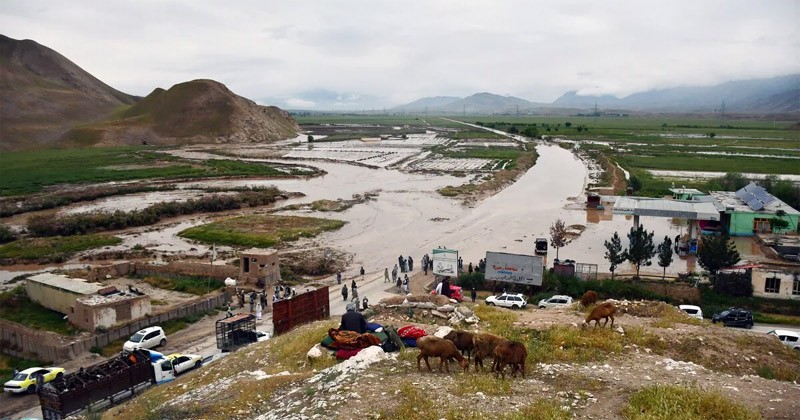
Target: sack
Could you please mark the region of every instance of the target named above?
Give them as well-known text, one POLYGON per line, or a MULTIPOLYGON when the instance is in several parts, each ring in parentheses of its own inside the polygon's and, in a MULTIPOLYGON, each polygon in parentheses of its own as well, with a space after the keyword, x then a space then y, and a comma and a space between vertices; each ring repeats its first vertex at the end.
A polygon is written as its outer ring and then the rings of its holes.
POLYGON ((396 347, 400 348, 405 347, 402 340, 394 326, 384 326, 384 333, 387 335, 388 339, 387 341, 391 341, 396 347))
POLYGON ((398 351, 401 349, 391 340, 386 340, 381 346, 384 352, 388 352, 386 353, 398 351))

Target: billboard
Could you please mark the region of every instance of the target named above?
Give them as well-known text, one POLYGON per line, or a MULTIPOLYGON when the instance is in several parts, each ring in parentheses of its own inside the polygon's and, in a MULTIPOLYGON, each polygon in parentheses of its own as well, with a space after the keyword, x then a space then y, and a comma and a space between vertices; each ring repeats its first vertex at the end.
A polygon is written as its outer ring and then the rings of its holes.
POLYGON ((485 279, 490 280, 539 286, 542 285, 543 265, 543 257, 527 255, 493 252, 486 251, 486 260, 485 279))
POLYGON ((432 249, 433 270, 433 274, 445 276, 458 276, 458 250, 442 249, 432 249))

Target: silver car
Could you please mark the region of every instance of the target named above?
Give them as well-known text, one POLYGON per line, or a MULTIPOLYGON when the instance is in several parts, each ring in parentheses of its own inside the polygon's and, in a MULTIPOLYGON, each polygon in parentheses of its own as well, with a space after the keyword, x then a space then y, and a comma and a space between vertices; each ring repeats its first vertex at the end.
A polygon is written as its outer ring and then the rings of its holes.
POLYGON ((571 305, 573 303, 573 299, 569 296, 563 295, 555 295, 548 299, 544 299, 540 300, 537 306, 542 309, 551 308, 563 307, 571 305))

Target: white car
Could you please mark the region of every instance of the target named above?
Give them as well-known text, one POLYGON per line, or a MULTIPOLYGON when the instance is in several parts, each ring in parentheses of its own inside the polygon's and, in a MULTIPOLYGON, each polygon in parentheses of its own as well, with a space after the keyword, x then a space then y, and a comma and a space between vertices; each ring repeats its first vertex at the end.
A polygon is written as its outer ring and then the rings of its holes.
POLYGON ((156 326, 154 327, 149 327, 141 330, 134 334, 129 340, 124 343, 123 348, 124 351, 131 352, 137 349, 151 349, 157 346, 164 346, 167 342, 165 333, 161 327, 156 326))
POLYGON ((679 309, 687 314, 691 317, 701 320, 703 320, 703 314, 702 310, 699 306, 691 305, 679 305, 679 309))
POLYGON ((800 351, 800 334, 796 332, 788 330, 773 330, 766 333, 768 334, 776 336, 781 342, 796 351, 800 351))
POLYGON ((191 369, 198 368, 202 365, 202 358, 200 355, 175 353, 167 356, 167 357, 172 363, 175 374, 177 375, 187 371, 191 369))
POLYGON ((490 296, 485 299, 487 305, 494 306, 494 305, 516 309, 524 308, 527 304, 527 300, 525 298, 523 294, 511 294, 505 293, 499 296, 490 296))
POLYGON ((555 295, 548 299, 544 299, 540 300, 537 306, 542 309, 562 307, 568 306, 573 303, 573 299, 569 296, 563 295, 555 295))

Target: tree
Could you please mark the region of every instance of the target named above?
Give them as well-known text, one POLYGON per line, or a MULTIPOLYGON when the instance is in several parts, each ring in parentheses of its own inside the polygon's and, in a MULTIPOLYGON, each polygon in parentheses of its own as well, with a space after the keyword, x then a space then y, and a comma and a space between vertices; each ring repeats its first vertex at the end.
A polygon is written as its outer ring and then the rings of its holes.
POLYGON ((663 268, 662 279, 663 281, 665 278, 666 268, 672 263, 673 259, 673 255, 672 240, 667 236, 665 236, 664 240, 658 247, 658 265, 663 268))
MULTIPOLYGON (((566 122, 565 125, 567 128, 571 127, 572 123, 570 122, 566 122)), ((612 273, 613 275, 613 270, 612 273)))
POLYGON ((701 246, 698 252, 698 263, 713 276, 716 276, 718 272, 721 268, 733 266, 740 261, 740 256, 733 243, 730 239, 727 234, 716 236, 703 236, 701 240, 701 246))
POLYGON ((556 259, 558 259, 558 252, 560 247, 566 246, 569 242, 567 238, 567 233, 565 223, 562 219, 557 219, 550 228, 551 239, 550 244, 552 247, 556 248, 556 259))
POLYGON ((634 192, 639 191, 641 190, 642 186, 642 182, 639 178, 634 175, 631 175, 628 181, 628 185, 634 192))
POLYGON ((639 278, 640 266, 648 266, 652 264, 651 259, 657 254, 653 240, 654 232, 646 232, 641 224, 637 227, 631 227, 630 231, 628 234, 629 244, 628 248, 625 252, 625 258, 634 265, 636 266, 636 278, 639 278))
POLYGON ((626 260, 621 244, 621 240, 617 232, 615 232, 612 237, 610 242, 605 240, 605 245, 606 249, 605 258, 609 261, 610 265, 610 270, 612 274, 612 279, 613 281, 615 271, 618 266, 626 260))
POLYGON ((313 135, 308 135, 307 137, 307 141, 310 143, 314 141, 314 139, 313 135))

